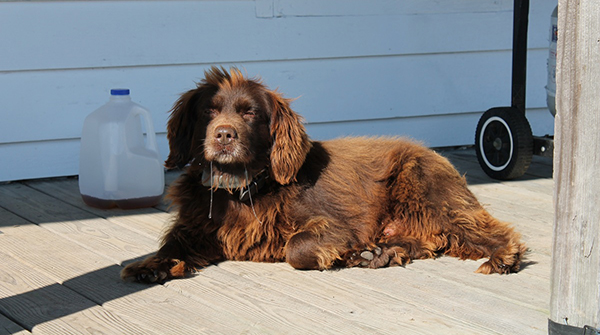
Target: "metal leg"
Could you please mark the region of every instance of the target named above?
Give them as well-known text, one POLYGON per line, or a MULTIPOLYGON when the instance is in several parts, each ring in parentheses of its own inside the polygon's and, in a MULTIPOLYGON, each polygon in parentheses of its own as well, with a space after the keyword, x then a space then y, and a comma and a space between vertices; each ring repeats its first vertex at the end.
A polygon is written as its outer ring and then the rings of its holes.
POLYGON ((527 53, 528 20, 530 0, 514 0, 514 7, 513 28, 512 77, 512 100, 511 105, 525 114, 526 90, 527 53))

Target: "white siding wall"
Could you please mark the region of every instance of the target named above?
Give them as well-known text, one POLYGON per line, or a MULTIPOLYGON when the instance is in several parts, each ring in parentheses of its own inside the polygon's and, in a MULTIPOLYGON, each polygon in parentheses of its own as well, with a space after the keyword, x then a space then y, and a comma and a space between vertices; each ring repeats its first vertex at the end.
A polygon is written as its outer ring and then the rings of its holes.
MULTIPOLYGON (((152 112, 163 156, 168 154, 165 132, 167 112, 179 94, 193 87, 210 65, 236 65, 252 76, 261 76, 267 85, 295 98, 294 109, 306 118, 311 137, 321 139, 351 135, 404 135, 416 138, 431 146, 472 145, 477 119, 487 108, 510 105, 510 86, 513 0, 257 0, 247 1, 132 1, 0 2, 0 181, 78 174, 79 139, 84 118, 107 100, 110 87, 129 87, 132 91, 132 99, 152 112)), ((528 116, 535 134, 553 133, 553 118, 546 109, 545 96, 547 42, 550 14, 556 3, 545 0, 532 0, 529 31, 528 98, 528 116)))

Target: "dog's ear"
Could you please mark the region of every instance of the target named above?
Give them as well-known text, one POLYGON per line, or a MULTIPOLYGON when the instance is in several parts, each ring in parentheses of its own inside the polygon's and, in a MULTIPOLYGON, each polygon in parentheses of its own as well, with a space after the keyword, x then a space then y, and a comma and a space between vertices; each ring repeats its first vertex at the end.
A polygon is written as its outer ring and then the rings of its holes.
POLYGON ((198 117, 198 113, 197 109, 201 100, 206 96, 206 88, 200 85, 195 89, 191 90, 183 94, 175 103, 170 112, 171 114, 168 121, 167 128, 167 137, 169 142, 170 152, 168 158, 165 163, 165 167, 169 169, 176 168, 181 168, 188 164, 192 159, 194 154, 192 148, 194 137, 194 131, 198 117))
POLYGON ((278 93, 273 91, 269 91, 269 95, 271 99, 272 109, 270 117, 270 130, 273 141, 270 155, 272 175, 277 182, 283 185, 287 184, 296 180, 296 175, 302 166, 311 147, 311 145, 302 122, 302 118, 290 108, 290 100, 284 98, 278 93))

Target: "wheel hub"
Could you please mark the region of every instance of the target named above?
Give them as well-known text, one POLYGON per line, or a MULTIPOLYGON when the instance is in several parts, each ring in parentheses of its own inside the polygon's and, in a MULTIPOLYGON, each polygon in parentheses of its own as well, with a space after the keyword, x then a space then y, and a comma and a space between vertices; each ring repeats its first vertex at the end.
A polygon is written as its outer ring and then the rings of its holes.
POLYGON ((509 127, 505 120, 497 116, 491 116, 484 124, 481 129, 480 142, 482 157, 488 167, 495 171, 500 171, 510 164, 513 149, 512 144, 512 135, 509 127))
POLYGON ((496 138, 493 142, 493 146, 497 151, 498 149, 498 151, 502 149, 502 143, 503 145, 502 139, 498 138, 496 138))

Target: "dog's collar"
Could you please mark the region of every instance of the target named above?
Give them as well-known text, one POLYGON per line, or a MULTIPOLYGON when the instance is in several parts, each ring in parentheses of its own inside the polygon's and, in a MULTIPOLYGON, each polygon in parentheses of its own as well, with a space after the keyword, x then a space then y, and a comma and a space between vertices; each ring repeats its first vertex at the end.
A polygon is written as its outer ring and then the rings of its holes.
POLYGON ((246 174, 246 176, 233 176, 225 179, 222 175, 211 175, 210 167, 207 167, 203 170, 202 179, 203 186, 217 188, 217 189, 236 190, 239 192, 239 199, 244 202, 250 199, 254 195, 260 191, 260 189, 264 187, 269 177, 268 169, 266 168, 256 173, 250 181, 246 174), (212 182, 210 181, 212 176, 212 182))
POLYGON ((257 174, 253 178, 250 182, 245 188, 241 188, 239 192, 239 197, 240 201, 246 201, 254 195, 259 192, 261 188, 265 186, 269 178, 269 174, 267 169, 263 169, 257 174))

